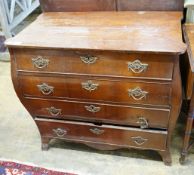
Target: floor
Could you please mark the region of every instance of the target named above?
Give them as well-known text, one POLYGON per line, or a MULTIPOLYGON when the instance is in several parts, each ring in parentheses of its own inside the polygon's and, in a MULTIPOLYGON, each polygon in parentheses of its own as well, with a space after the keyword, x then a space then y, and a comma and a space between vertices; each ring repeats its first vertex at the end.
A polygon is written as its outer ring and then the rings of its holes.
POLYGON ((174 133, 172 148, 173 165, 171 167, 165 166, 162 162, 160 157, 156 152, 148 151, 125 150, 111 151, 98 151, 83 145, 79 144, 66 143, 62 141, 52 141, 50 150, 45 152, 41 151, 41 147, 40 136, 35 124, 28 113, 21 104, 14 91, 11 80, 10 71, 10 62, 0 62, 0 110, 1 108, 0 117, 0 159, 15 160, 49 168, 52 168, 66 171, 76 173, 80 175, 149 175, 155 174, 160 175, 190 175, 194 174, 194 153, 194 149, 192 150, 187 164, 183 166, 180 165, 178 160, 182 142, 181 136, 183 132, 183 128, 180 120, 174 133))

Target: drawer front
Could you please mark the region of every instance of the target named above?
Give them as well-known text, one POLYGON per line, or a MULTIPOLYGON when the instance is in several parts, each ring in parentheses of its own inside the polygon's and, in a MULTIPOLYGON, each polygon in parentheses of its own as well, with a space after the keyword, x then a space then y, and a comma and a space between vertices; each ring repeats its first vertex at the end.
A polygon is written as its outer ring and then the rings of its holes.
POLYGON ((97 143, 95 142, 102 143, 106 143, 112 145, 141 148, 157 150, 165 150, 166 146, 167 131, 145 131, 138 129, 134 129, 127 127, 117 127, 109 125, 95 126, 97 125, 90 124, 88 123, 66 122, 50 120, 36 120, 36 122, 40 131, 42 137, 46 137, 63 139, 67 139, 77 141, 83 141, 97 143))
POLYGON ((147 78, 150 79, 163 79, 170 80, 172 79, 173 65, 173 56, 154 54, 132 54, 112 52, 95 52, 87 51, 83 52, 79 51, 62 51, 40 50, 23 50, 16 50, 15 54, 17 65, 17 69, 23 71, 48 72, 62 73, 71 74, 78 74, 97 75, 102 76, 125 77, 147 78))
POLYGON ((63 98, 80 99, 84 100, 113 102, 135 104, 143 104, 164 105, 170 105, 171 91, 170 84, 162 84, 137 82, 131 81, 101 80, 81 78, 65 77, 55 77, 23 76, 19 76, 19 80, 24 96, 44 97, 49 98, 63 98))
POLYGON ((85 102, 63 101, 49 100, 25 99, 25 103, 30 112, 33 116, 42 117, 47 117, 55 119, 62 119, 81 120, 97 122, 111 123, 123 125, 128 125, 137 126, 143 129, 152 128, 167 128, 169 119, 170 110, 164 109, 144 108, 128 106, 115 105, 90 103, 85 102))

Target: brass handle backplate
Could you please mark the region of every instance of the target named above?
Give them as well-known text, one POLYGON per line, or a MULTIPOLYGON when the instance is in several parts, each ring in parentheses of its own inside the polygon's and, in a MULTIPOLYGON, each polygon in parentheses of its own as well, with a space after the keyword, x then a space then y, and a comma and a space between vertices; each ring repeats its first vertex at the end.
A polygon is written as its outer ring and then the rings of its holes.
POLYGON ((128 91, 129 97, 132 97, 134 100, 139 101, 137 100, 142 100, 144 97, 145 99, 148 93, 147 91, 143 91, 141 88, 137 87, 138 88, 130 89, 128 91))
POLYGON ((56 128, 58 129, 53 129, 54 135, 55 133, 58 137, 62 137, 66 135, 67 134, 67 130, 60 128, 56 128))
POLYGON ((93 128, 89 130, 91 131, 89 132, 91 132, 96 135, 100 135, 104 133, 104 130, 97 128, 93 128))
POLYGON ((100 107, 97 107, 93 105, 89 105, 91 106, 85 106, 85 109, 90 112, 95 113, 99 112, 101 109, 100 107))
POLYGON ((140 126, 141 129, 145 129, 149 127, 149 125, 147 119, 143 117, 139 117, 137 122, 140 126))
POLYGON ((132 141, 139 146, 143 145, 144 143, 148 141, 149 140, 141 137, 142 136, 139 136, 135 137, 131 137, 132 141))
POLYGON ((94 64, 97 60, 98 58, 94 56, 90 56, 88 55, 86 56, 80 56, 80 60, 81 59, 83 63, 88 64, 94 64))
POLYGON ((55 117, 61 114, 62 109, 58 109, 54 107, 49 107, 51 108, 46 108, 49 113, 53 116, 55 117))
POLYGON ((32 62, 35 67, 39 69, 42 69, 48 66, 49 62, 49 60, 44 58, 41 56, 37 56, 36 58, 32 58, 32 62))
POLYGON ((89 81, 81 83, 83 89, 84 89, 90 92, 96 90, 98 88, 99 84, 93 83, 90 79, 89 81))
POLYGON ((142 64, 140 60, 136 60, 132 62, 128 62, 128 69, 132 71, 134 73, 142 73, 142 72, 147 70, 148 66, 148 64, 143 63, 142 64))
POLYGON ((42 92, 43 95, 49 95, 53 93, 54 91, 54 87, 47 85, 49 84, 44 83, 40 85, 37 85, 38 89, 42 92))

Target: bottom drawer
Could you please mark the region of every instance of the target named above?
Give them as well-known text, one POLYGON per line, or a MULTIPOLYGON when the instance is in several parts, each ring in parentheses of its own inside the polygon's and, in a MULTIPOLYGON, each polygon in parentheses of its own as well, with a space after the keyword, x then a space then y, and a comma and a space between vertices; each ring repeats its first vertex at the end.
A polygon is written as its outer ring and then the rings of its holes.
POLYGON ((69 121, 61 121, 53 120, 39 119, 35 120, 40 131, 42 137, 46 137, 55 138, 66 139, 81 142, 101 143, 103 144, 114 145, 124 147, 133 147, 145 149, 160 150, 166 150, 166 145, 167 133, 166 131, 144 130, 127 127, 120 127, 109 125, 103 125, 99 126, 91 123, 73 122, 69 121))

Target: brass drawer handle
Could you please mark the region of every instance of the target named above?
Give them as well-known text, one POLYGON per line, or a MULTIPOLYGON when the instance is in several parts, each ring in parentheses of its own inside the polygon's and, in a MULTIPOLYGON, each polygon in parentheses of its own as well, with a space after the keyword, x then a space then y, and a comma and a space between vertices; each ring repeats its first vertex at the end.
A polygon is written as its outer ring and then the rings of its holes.
POLYGON ((144 143, 148 141, 149 140, 141 137, 142 136, 138 136, 136 137, 131 137, 132 141, 136 144, 140 146, 144 144, 144 143))
POLYGON ((51 115, 55 117, 61 114, 62 109, 58 109, 54 107, 49 107, 51 108, 46 108, 51 115))
POLYGON ((49 95, 53 93, 54 91, 54 87, 47 85, 49 84, 44 83, 40 85, 37 85, 38 89, 42 92, 43 95, 49 95))
POLYGON ((89 81, 81 83, 83 89, 84 89, 90 92, 96 90, 98 88, 99 84, 93 83, 90 79, 89 81))
POLYGON ((148 64, 143 63, 142 64, 140 60, 136 60, 132 62, 128 62, 128 69, 132 71, 134 73, 142 73, 142 72, 147 70, 148 66, 148 64))
POLYGON ((132 98, 137 101, 139 100, 142 100, 144 97, 145 99, 148 93, 147 91, 140 90, 142 89, 138 87, 137 88, 131 89, 128 90, 129 97, 133 97, 132 98))
POLYGON ((90 112, 95 113, 99 112, 101 109, 100 107, 97 107, 93 105, 89 105, 91 106, 85 106, 85 109, 90 112))
POLYGON ((32 62, 35 67, 39 69, 42 69, 48 66, 49 62, 49 60, 44 58, 41 56, 37 56, 36 58, 32 58, 32 62))
POLYGON ((90 129, 90 131, 91 132, 96 135, 100 135, 104 133, 105 131, 101 129, 97 128, 94 128, 90 129))
POLYGON ((67 134, 67 130, 60 128, 56 128, 58 129, 53 129, 54 135, 55 133, 58 137, 62 137, 66 135, 67 134))
POLYGON ((143 117, 139 117, 137 122, 140 126, 141 129, 147 129, 149 126, 147 119, 143 117))
POLYGON ((83 63, 88 64, 94 64, 97 60, 98 58, 94 56, 90 56, 88 55, 86 56, 80 56, 80 60, 81 59, 83 63))

